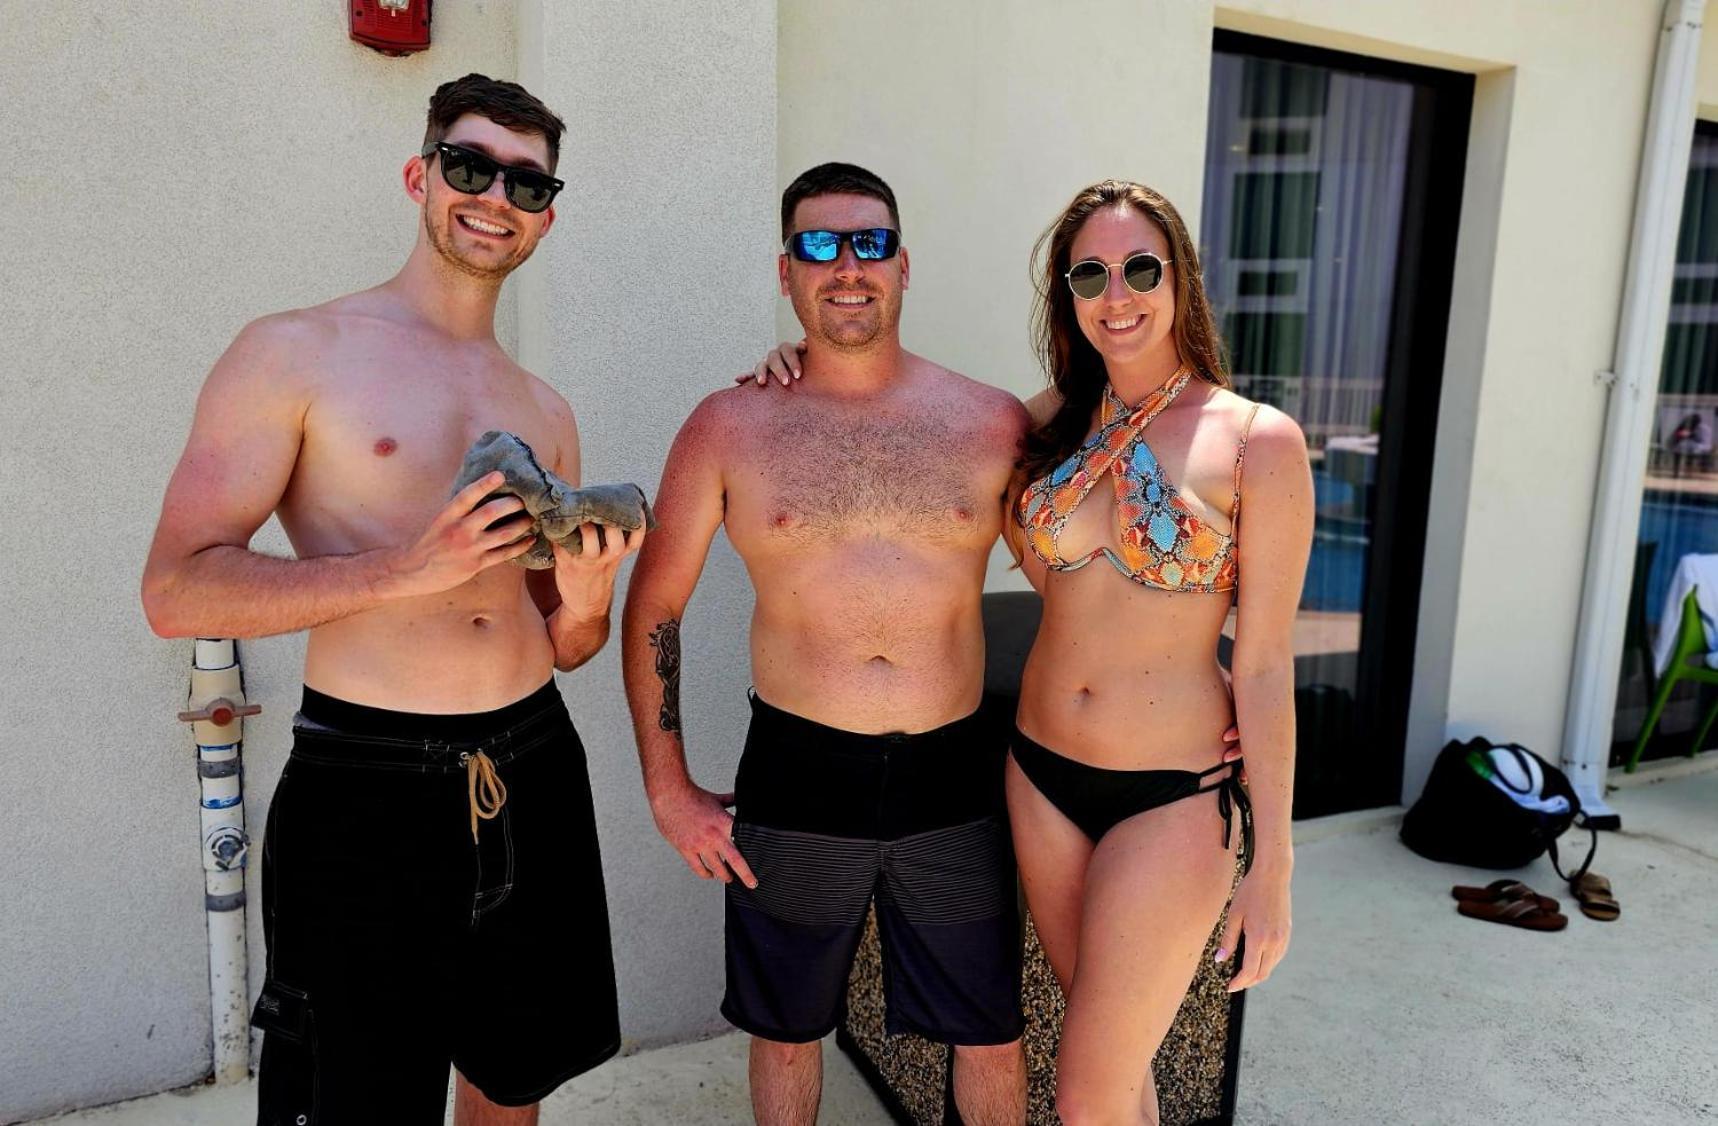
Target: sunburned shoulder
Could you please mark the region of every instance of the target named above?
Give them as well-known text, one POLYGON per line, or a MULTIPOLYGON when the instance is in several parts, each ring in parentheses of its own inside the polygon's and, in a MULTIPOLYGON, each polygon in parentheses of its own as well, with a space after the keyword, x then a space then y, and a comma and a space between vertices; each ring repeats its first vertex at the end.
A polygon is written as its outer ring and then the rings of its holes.
POLYGON ((1006 390, 918 358, 917 362, 923 365, 923 373, 959 400, 961 411, 965 416, 1016 438, 1025 431, 1030 423, 1026 407, 1017 396, 1006 390))
POLYGON ((574 411, 567 399, 544 379, 515 363, 514 367, 526 381, 534 400, 545 415, 559 427, 573 427, 575 420, 574 411))
POLYGON ((757 426, 775 406, 774 401, 792 394, 791 390, 758 389, 749 385, 719 389, 705 396, 693 410, 681 426, 675 442, 677 450, 684 452, 713 452, 757 426))
POLYGON ((345 295, 317 305, 270 315, 255 323, 271 322, 284 331, 303 335, 319 334, 329 338, 374 327, 397 324, 400 319, 396 305, 374 289, 345 295))
POLYGON ((250 322, 240 330, 211 373, 209 383, 243 387, 246 394, 303 394, 312 391, 323 365, 320 361, 333 347, 338 335, 338 326, 318 309, 298 309, 269 314, 250 322))
POLYGON ((339 331, 338 317, 325 306, 289 310, 268 314, 250 322, 239 333, 234 343, 260 353, 285 352, 324 345, 332 341, 339 331))

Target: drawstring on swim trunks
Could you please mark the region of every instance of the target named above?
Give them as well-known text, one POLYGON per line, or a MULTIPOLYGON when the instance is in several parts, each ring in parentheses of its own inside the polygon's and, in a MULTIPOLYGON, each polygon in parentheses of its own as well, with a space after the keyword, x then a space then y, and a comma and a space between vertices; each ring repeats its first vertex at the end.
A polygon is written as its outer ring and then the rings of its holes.
POLYGON ((499 777, 493 762, 483 751, 472 753, 461 753, 460 759, 467 769, 471 832, 475 844, 478 839, 478 819, 489 820, 495 818, 505 804, 507 796, 506 787, 499 777))

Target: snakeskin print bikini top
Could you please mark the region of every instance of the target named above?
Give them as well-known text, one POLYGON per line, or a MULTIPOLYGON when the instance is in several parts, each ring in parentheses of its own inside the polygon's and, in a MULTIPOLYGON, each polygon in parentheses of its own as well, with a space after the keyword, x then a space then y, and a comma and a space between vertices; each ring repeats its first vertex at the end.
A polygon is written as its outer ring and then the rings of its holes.
POLYGON ((1239 576, 1234 530, 1239 508, 1242 464, 1257 403, 1248 414, 1237 450, 1229 534, 1220 533, 1198 516, 1171 484, 1142 435, 1148 424, 1177 398, 1192 377, 1191 369, 1184 369, 1131 410, 1106 382, 1097 433, 1050 474, 1028 485, 1021 497, 1016 517, 1034 554, 1051 570, 1074 572, 1102 554, 1124 575, 1140 585, 1171 591, 1222 593, 1235 590, 1239 576), (1065 559, 1058 543, 1070 514, 1106 474, 1112 474, 1116 495, 1120 554, 1105 544, 1076 560, 1065 559))

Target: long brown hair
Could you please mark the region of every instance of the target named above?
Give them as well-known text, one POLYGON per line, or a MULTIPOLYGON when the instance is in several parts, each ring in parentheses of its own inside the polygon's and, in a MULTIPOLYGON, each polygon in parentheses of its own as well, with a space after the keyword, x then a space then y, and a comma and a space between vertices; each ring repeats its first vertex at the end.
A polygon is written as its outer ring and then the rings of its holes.
POLYGON ((1061 398, 1060 408, 1050 420, 1027 436, 1021 463, 1025 481, 1035 480, 1053 469, 1082 445, 1108 377, 1101 356, 1084 334, 1076 320, 1073 295, 1065 282, 1073 241, 1088 217, 1106 207, 1130 206, 1154 222, 1167 234, 1175 283, 1173 335, 1181 362, 1191 367, 1196 375, 1222 388, 1230 385, 1223 348, 1203 285, 1196 248, 1176 208, 1156 190, 1134 182, 1107 179, 1083 189, 1039 238, 1032 254, 1037 293, 1032 323, 1034 344, 1049 382, 1061 398))

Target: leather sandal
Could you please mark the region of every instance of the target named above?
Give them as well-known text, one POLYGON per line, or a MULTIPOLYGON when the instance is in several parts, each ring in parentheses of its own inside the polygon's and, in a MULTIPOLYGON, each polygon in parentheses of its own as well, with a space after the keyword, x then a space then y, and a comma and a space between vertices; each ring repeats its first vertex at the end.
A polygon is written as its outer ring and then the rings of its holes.
POLYGON ((1538 931, 1560 931, 1567 926, 1568 918, 1557 912, 1544 910, 1535 898, 1502 899, 1493 901, 1464 900, 1458 902, 1458 913, 1468 917, 1538 931))
POLYGON ((1451 888, 1451 895, 1459 901, 1490 902, 1527 898, 1532 897, 1545 912, 1556 913, 1560 911, 1560 902, 1552 897, 1542 895, 1520 881, 1511 879, 1499 879, 1483 887, 1457 885, 1451 888))
POLYGON ((1581 911, 1589 917, 1599 921, 1615 921, 1620 915, 1620 906, 1612 894, 1610 883, 1606 877, 1592 872, 1586 872, 1570 881, 1570 886, 1580 906, 1581 911))

